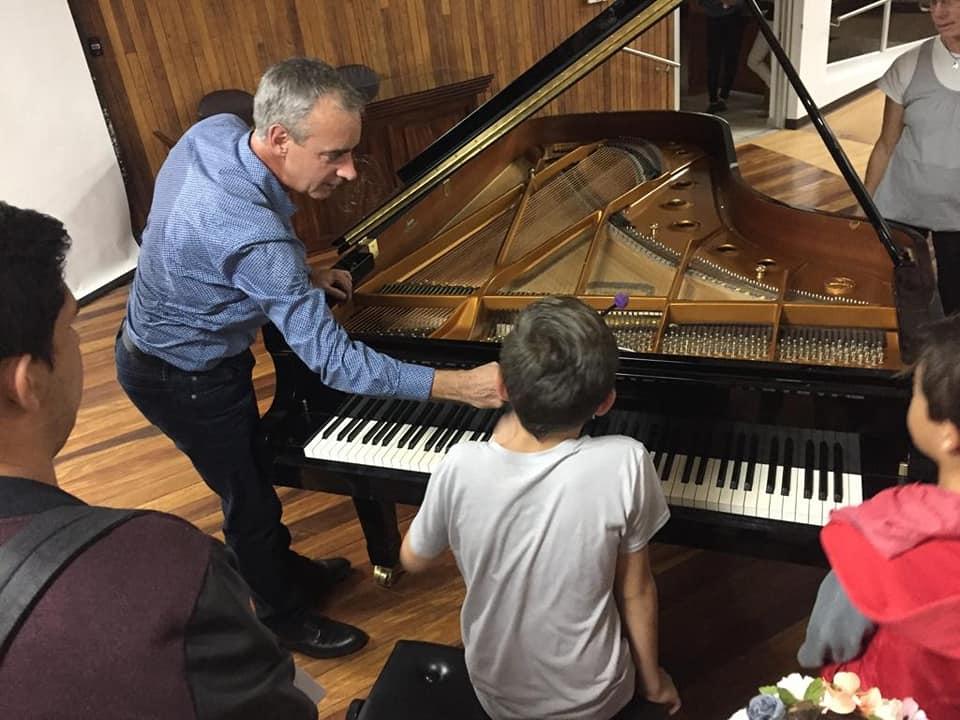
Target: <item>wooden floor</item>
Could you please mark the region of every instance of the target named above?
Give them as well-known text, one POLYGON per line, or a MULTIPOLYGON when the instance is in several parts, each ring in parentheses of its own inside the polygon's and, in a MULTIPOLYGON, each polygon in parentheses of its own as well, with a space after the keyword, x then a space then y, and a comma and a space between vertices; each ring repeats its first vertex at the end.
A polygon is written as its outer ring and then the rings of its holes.
MULTIPOLYGON (((663 662, 677 682, 686 705, 678 718, 712 719, 724 717, 754 692, 757 684, 795 669, 794 657, 823 570, 661 545, 653 547, 654 566, 660 591, 663 662)), ((207 533, 218 534, 221 518, 217 500, 198 478, 185 458, 131 406, 115 381, 112 348, 127 294, 125 287, 83 307, 77 320, 86 370, 85 393, 76 429, 57 461, 62 487, 93 504, 161 509, 182 516, 207 533)), ((381 589, 372 584, 362 536, 350 502, 342 497, 284 489, 280 492, 297 551, 312 556, 345 555, 357 569, 325 607, 331 616, 364 627, 372 638, 365 650, 346 659, 325 661, 296 658, 330 693, 320 706, 321 718, 341 718, 351 698, 364 696, 397 638, 413 638, 452 644, 459 642, 458 614, 464 588, 451 558, 427 576, 406 577, 393 589, 381 589)), ((758 189, 791 204, 835 210, 852 208, 855 202, 811 130, 775 132, 738 149, 742 175, 758 189)), ((879 93, 872 93, 832 115, 835 130, 862 174, 872 140, 880 131, 879 93)), ((267 408, 275 386, 270 358, 258 345, 255 378, 262 409, 267 408)), ((403 508, 404 530, 414 508, 403 508)))

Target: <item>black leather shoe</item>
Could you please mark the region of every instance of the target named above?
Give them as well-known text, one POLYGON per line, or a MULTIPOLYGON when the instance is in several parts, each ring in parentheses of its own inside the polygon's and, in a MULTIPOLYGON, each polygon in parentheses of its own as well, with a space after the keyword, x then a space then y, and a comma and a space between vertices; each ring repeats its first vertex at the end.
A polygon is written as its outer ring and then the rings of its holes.
POLYGON ((290 650, 297 651, 315 658, 333 658, 350 654, 364 647, 368 640, 367 634, 358 628, 339 622, 318 614, 304 612, 288 618, 278 619, 265 619, 265 624, 274 632, 282 646, 290 650))
POLYGON ((330 591, 337 584, 349 576, 351 569, 350 562, 345 558, 340 557, 318 560, 313 560, 291 551, 289 557, 291 572, 295 581, 309 597, 314 602, 330 591))

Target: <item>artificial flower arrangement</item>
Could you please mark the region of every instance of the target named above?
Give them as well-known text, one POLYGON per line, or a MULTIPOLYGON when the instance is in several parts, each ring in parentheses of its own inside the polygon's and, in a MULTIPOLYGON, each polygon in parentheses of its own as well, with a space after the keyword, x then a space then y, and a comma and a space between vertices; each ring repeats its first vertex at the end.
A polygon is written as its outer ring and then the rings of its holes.
POLYGON ((899 699, 884 699, 878 688, 862 689, 860 679, 855 673, 838 672, 831 682, 794 673, 782 679, 775 685, 759 688, 760 694, 751 699, 746 709, 742 709, 732 716, 729 720, 818 720, 829 719, 852 720, 856 718, 866 718, 870 720, 928 720, 927 715, 912 698, 899 699))

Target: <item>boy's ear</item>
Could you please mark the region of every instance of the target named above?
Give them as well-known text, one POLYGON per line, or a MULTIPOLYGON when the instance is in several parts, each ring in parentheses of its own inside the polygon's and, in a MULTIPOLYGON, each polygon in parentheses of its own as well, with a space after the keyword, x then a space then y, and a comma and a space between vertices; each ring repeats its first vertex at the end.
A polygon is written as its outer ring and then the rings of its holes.
POLYGON ((6 403, 27 412, 36 411, 40 406, 40 394, 35 373, 35 366, 36 360, 28 354, 3 359, 0 363, 0 395, 6 403))
POLYGON ((597 416, 603 416, 611 409, 616 399, 616 389, 611 389, 610 393, 598 407, 594 414, 597 416))
POLYGON ((941 448, 946 454, 953 455, 960 454, 960 429, 952 422, 948 421, 942 422, 941 431, 941 448))
POLYGON ((496 388, 499 399, 504 403, 509 402, 508 392, 503 379, 502 374, 498 370, 496 381, 496 388))

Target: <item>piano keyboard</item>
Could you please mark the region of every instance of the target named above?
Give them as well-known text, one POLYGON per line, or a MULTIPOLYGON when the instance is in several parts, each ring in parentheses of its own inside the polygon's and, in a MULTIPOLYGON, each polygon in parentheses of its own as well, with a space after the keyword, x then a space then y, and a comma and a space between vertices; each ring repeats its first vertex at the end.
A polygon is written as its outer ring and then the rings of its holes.
MULTIPOLYGON (((858 439, 856 434, 743 423, 719 423, 710 425, 627 410, 615 410, 585 426, 584 433, 595 436, 614 434, 626 435, 642 441, 650 453, 670 505, 818 526, 825 524, 832 509, 861 503, 863 498, 858 439)), ((306 458, 428 474, 432 472, 452 446, 460 442, 490 439, 500 411, 480 410, 454 403, 353 397, 345 401, 303 447, 306 458)))

